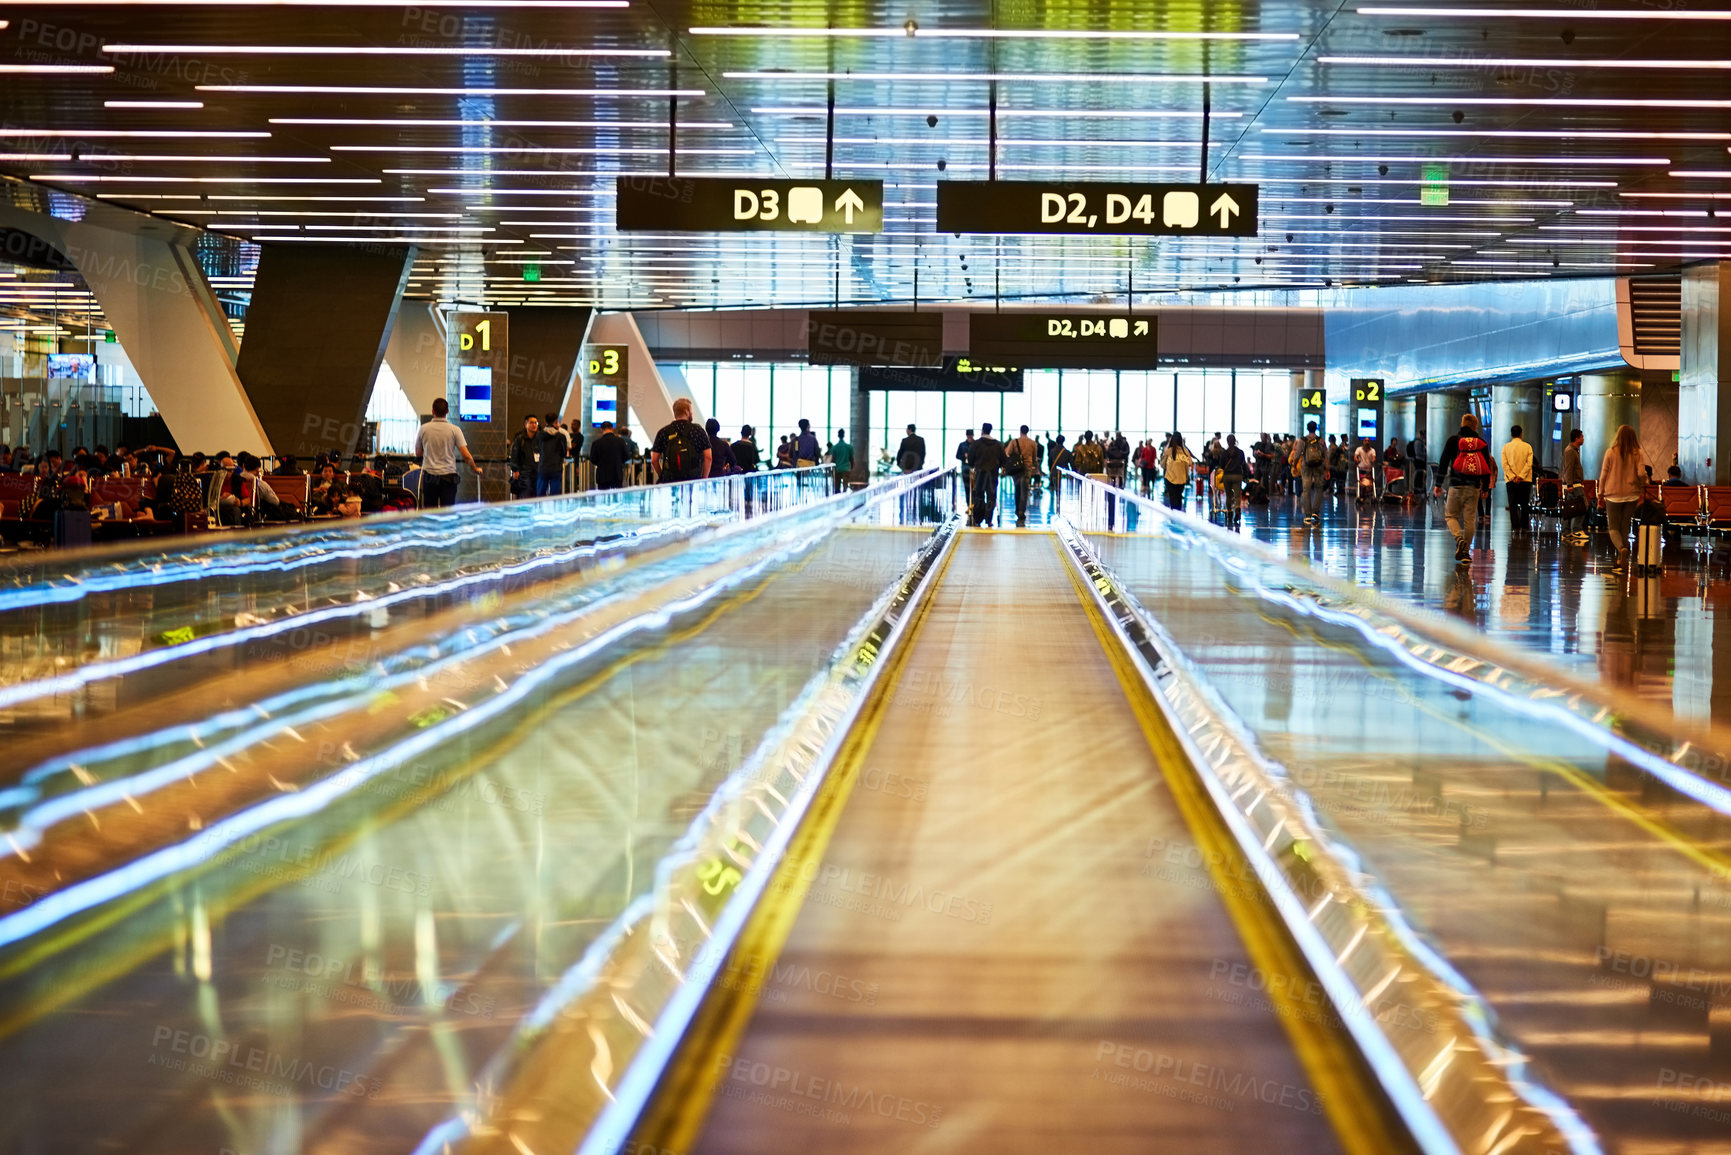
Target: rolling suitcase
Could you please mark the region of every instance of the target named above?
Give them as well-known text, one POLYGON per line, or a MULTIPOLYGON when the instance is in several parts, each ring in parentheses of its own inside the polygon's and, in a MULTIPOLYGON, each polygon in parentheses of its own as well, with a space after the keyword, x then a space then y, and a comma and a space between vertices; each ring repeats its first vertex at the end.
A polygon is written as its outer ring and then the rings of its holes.
POLYGON ((1657 576, 1662 570, 1663 527, 1665 522, 1664 508, 1659 502, 1649 500, 1641 502, 1636 511, 1635 547, 1633 562, 1633 572, 1638 575, 1657 576))

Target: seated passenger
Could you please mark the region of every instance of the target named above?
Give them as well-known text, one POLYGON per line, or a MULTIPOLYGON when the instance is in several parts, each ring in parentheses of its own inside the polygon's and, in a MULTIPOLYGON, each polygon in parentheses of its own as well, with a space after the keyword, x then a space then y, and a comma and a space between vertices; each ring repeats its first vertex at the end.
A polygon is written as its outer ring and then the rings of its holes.
POLYGON ((383 509, 385 480, 383 474, 384 458, 378 457, 369 460, 357 455, 349 480, 349 491, 359 500, 361 513, 376 513, 383 509))
POLYGON ((327 462, 312 485, 311 510, 314 516, 359 517, 361 510, 361 500, 358 494, 352 493, 345 483, 337 479, 335 467, 327 462))
POLYGON ((1671 487, 1685 487, 1686 483, 1683 478, 1681 468, 1677 465, 1672 465, 1668 470, 1667 478, 1661 485, 1671 487))

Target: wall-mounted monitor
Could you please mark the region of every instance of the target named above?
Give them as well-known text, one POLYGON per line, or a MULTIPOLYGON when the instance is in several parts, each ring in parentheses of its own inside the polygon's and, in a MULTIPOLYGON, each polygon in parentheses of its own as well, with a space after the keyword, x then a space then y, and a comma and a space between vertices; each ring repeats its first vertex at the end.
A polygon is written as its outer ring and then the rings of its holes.
POLYGON ((55 353, 47 355, 47 376, 52 379, 71 379, 89 381, 95 377, 96 359, 94 355, 82 353, 55 353))
POLYGON ((1379 441, 1378 420, 1378 409, 1368 407, 1359 407, 1357 411, 1357 437, 1362 438, 1368 438, 1375 442, 1379 441))
POLYGON ((614 422, 616 426, 619 420, 618 411, 618 387, 613 385, 597 383, 591 386, 591 425, 598 426, 604 422, 614 422))
POLYGON ((492 367, 463 365, 458 367, 459 403, 459 419, 465 421, 490 421, 492 416, 493 372, 492 367))

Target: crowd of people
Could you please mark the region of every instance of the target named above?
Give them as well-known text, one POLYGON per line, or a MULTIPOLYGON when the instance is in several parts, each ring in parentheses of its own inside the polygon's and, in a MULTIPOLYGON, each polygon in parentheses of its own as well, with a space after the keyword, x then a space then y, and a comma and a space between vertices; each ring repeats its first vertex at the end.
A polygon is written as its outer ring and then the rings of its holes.
MULTIPOLYGON (((1433 462, 1425 433, 1381 447, 1372 439, 1320 434, 1314 421, 1299 435, 1262 433, 1246 450, 1235 435, 1216 433, 1195 451, 1178 431, 1132 445, 1121 431, 1098 435, 1088 429, 1070 446, 1063 435, 1030 436, 1027 425, 1006 442, 997 438, 990 423, 966 432, 953 453, 968 500, 970 525, 994 524, 998 492, 1005 477, 1014 482, 1016 525, 1026 525, 1029 490, 1048 478, 1055 493, 1062 470, 1092 475, 1120 488, 1132 485, 1176 510, 1184 508, 1193 491, 1225 525, 1238 525, 1245 507, 1295 496, 1305 525, 1321 524, 1326 498, 1352 495, 1360 502, 1440 498, 1459 562, 1469 561, 1480 517, 1488 514, 1493 489, 1502 478, 1512 533, 1529 533, 1538 476, 1534 449, 1516 424, 1498 453, 1479 432, 1479 418, 1469 412, 1433 462)), ((1622 425, 1601 462, 1595 499, 1620 568, 1628 565, 1630 522, 1652 476, 1632 427, 1622 425)), ((1577 428, 1563 450, 1561 470, 1545 479, 1558 483, 1554 505, 1563 518, 1565 542, 1587 545, 1584 475, 1579 453, 1585 437, 1577 428)), ((926 466, 927 444, 910 423, 891 460, 904 474, 926 466)), ((1673 463, 1662 485, 1685 485, 1680 468, 1673 463)))

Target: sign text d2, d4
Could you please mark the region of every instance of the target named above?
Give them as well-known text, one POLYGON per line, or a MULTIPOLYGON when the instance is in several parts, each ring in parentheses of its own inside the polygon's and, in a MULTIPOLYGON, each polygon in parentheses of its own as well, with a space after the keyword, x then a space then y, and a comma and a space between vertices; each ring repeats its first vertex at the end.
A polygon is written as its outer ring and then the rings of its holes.
POLYGON ((936 231, 953 233, 1256 236, 1258 227, 1258 186, 1247 184, 1173 184, 1055 183, 1032 181, 938 182, 936 231))

